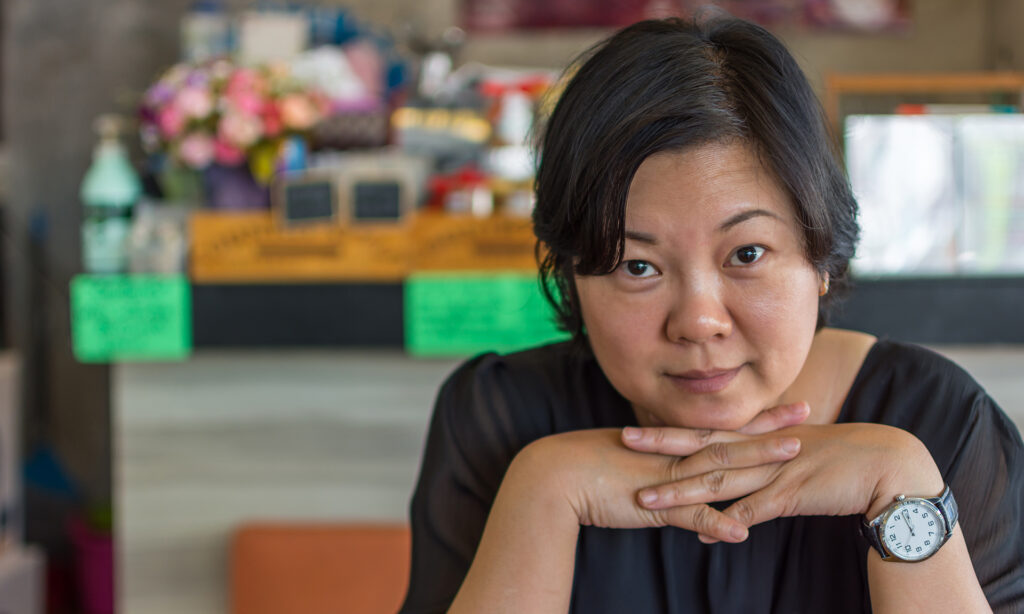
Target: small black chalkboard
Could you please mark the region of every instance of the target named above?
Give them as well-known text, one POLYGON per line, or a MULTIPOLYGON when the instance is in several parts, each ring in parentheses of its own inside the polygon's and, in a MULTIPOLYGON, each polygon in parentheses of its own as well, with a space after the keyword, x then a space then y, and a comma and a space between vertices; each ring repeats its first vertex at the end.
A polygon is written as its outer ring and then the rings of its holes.
POLYGON ((321 181, 289 183, 284 186, 283 218, 285 223, 305 223, 333 221, 336 217, 336 208, 334 196, 334 183, 326 181, 321 181))
POLYGON ((352 186, 353 205, 352 210, 352 220, 357 221, 386 220, 397 220, 401 218, 402 212, 401 200, 402 192, 402 184, 397 181, 359 181, 352 186))

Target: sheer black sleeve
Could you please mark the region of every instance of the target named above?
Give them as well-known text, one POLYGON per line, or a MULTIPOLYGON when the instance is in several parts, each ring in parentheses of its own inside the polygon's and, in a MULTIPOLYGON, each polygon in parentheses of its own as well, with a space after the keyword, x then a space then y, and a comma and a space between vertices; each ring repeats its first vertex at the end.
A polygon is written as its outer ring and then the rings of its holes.
POLYGON ((1024 446, 1016 428, 988 395, 979 392, 970 411, 971 419, 961 446, 945 474, 960 508, 960 525, 979 581, 995 613, 1024 613, 1024 446))
POLYGON ((440 390, 429 429, 418 481, 411 504, 412 560, 410 584, 401 613, 406 614, 423 614, 447 611, 470 566, 492 504, 505 472, 515 454, 531 441, 545 434, 544 402, 533 386, 512 375, 502 357, 489 353, 470 360, 450 376, 440 390))
POLYGON ((979 384, 960 367, 936 353, 914 345, 882 340, 870 352, 847 400, 847 421, 883 423, 902 428, 916 435, 927 447, 954 495, 960 509, 959 529, 963 534, 979 581, 993 610, 998 614, 1024 614, 1024 446, 1017 428, 979 384))

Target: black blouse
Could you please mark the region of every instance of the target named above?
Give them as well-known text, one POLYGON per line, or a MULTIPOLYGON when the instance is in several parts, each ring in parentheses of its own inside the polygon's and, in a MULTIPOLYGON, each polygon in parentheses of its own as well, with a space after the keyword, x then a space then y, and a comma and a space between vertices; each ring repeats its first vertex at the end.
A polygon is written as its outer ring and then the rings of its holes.
MULTIPOLYGON (((413 555, 410 585, 402 613, 420 614, 446 611, 468 570, 505 470, 516 453, 530 442, 548 434, 581 429, 635 425, 636 419, 628 402, 609 384, 593 357, 559 343, 505 356, 487 354, 469 360, 451 375, 439 392, 411 510, 413 555)), ((740 544, 701 544, 692 532, 675 528, 621 530, 583 527, 579 535, 570 611, 575 613, 792 612, 869 612, 870 608, 866 569, 867 544, 858 533, 859 516, 782 518, 752 527, 748 539, 740 544)), ((838 421, 888 424, 912 432, 927 446, 960 505, 960 523, 976 572, 989 601, 996 613, 1024 613, 1024 445, 1013 423, 966 371, 925 348, 881 340, 870 350, 841 410, 838 421)))

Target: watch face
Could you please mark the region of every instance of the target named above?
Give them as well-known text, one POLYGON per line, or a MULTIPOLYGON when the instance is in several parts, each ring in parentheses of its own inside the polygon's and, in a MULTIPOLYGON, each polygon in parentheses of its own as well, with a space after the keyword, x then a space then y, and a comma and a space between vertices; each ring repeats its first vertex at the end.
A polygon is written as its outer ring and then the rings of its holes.
POLYGON ((937 508, 931 503, 923 499, 908 498, 897 503, 891 508, 881 524, 882 540, 888 551, 897 558, 909 561, 923 560, 933 554, 945 540, 944 522, 937 508))

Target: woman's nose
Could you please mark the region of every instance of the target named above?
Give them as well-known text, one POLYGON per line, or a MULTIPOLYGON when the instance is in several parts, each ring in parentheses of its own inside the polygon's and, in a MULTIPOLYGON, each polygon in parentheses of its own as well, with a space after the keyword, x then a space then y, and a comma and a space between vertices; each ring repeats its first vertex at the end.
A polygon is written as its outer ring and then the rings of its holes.
POLYGON ((704 343, 717 337, 726 338, 731 334, 733 325, 732 319, 729 311, 724 303, 721 291, 711 282, 710 284, 689 284, 676 290, 665 324, 666 335, 670 341, 680 343, 704 343))

